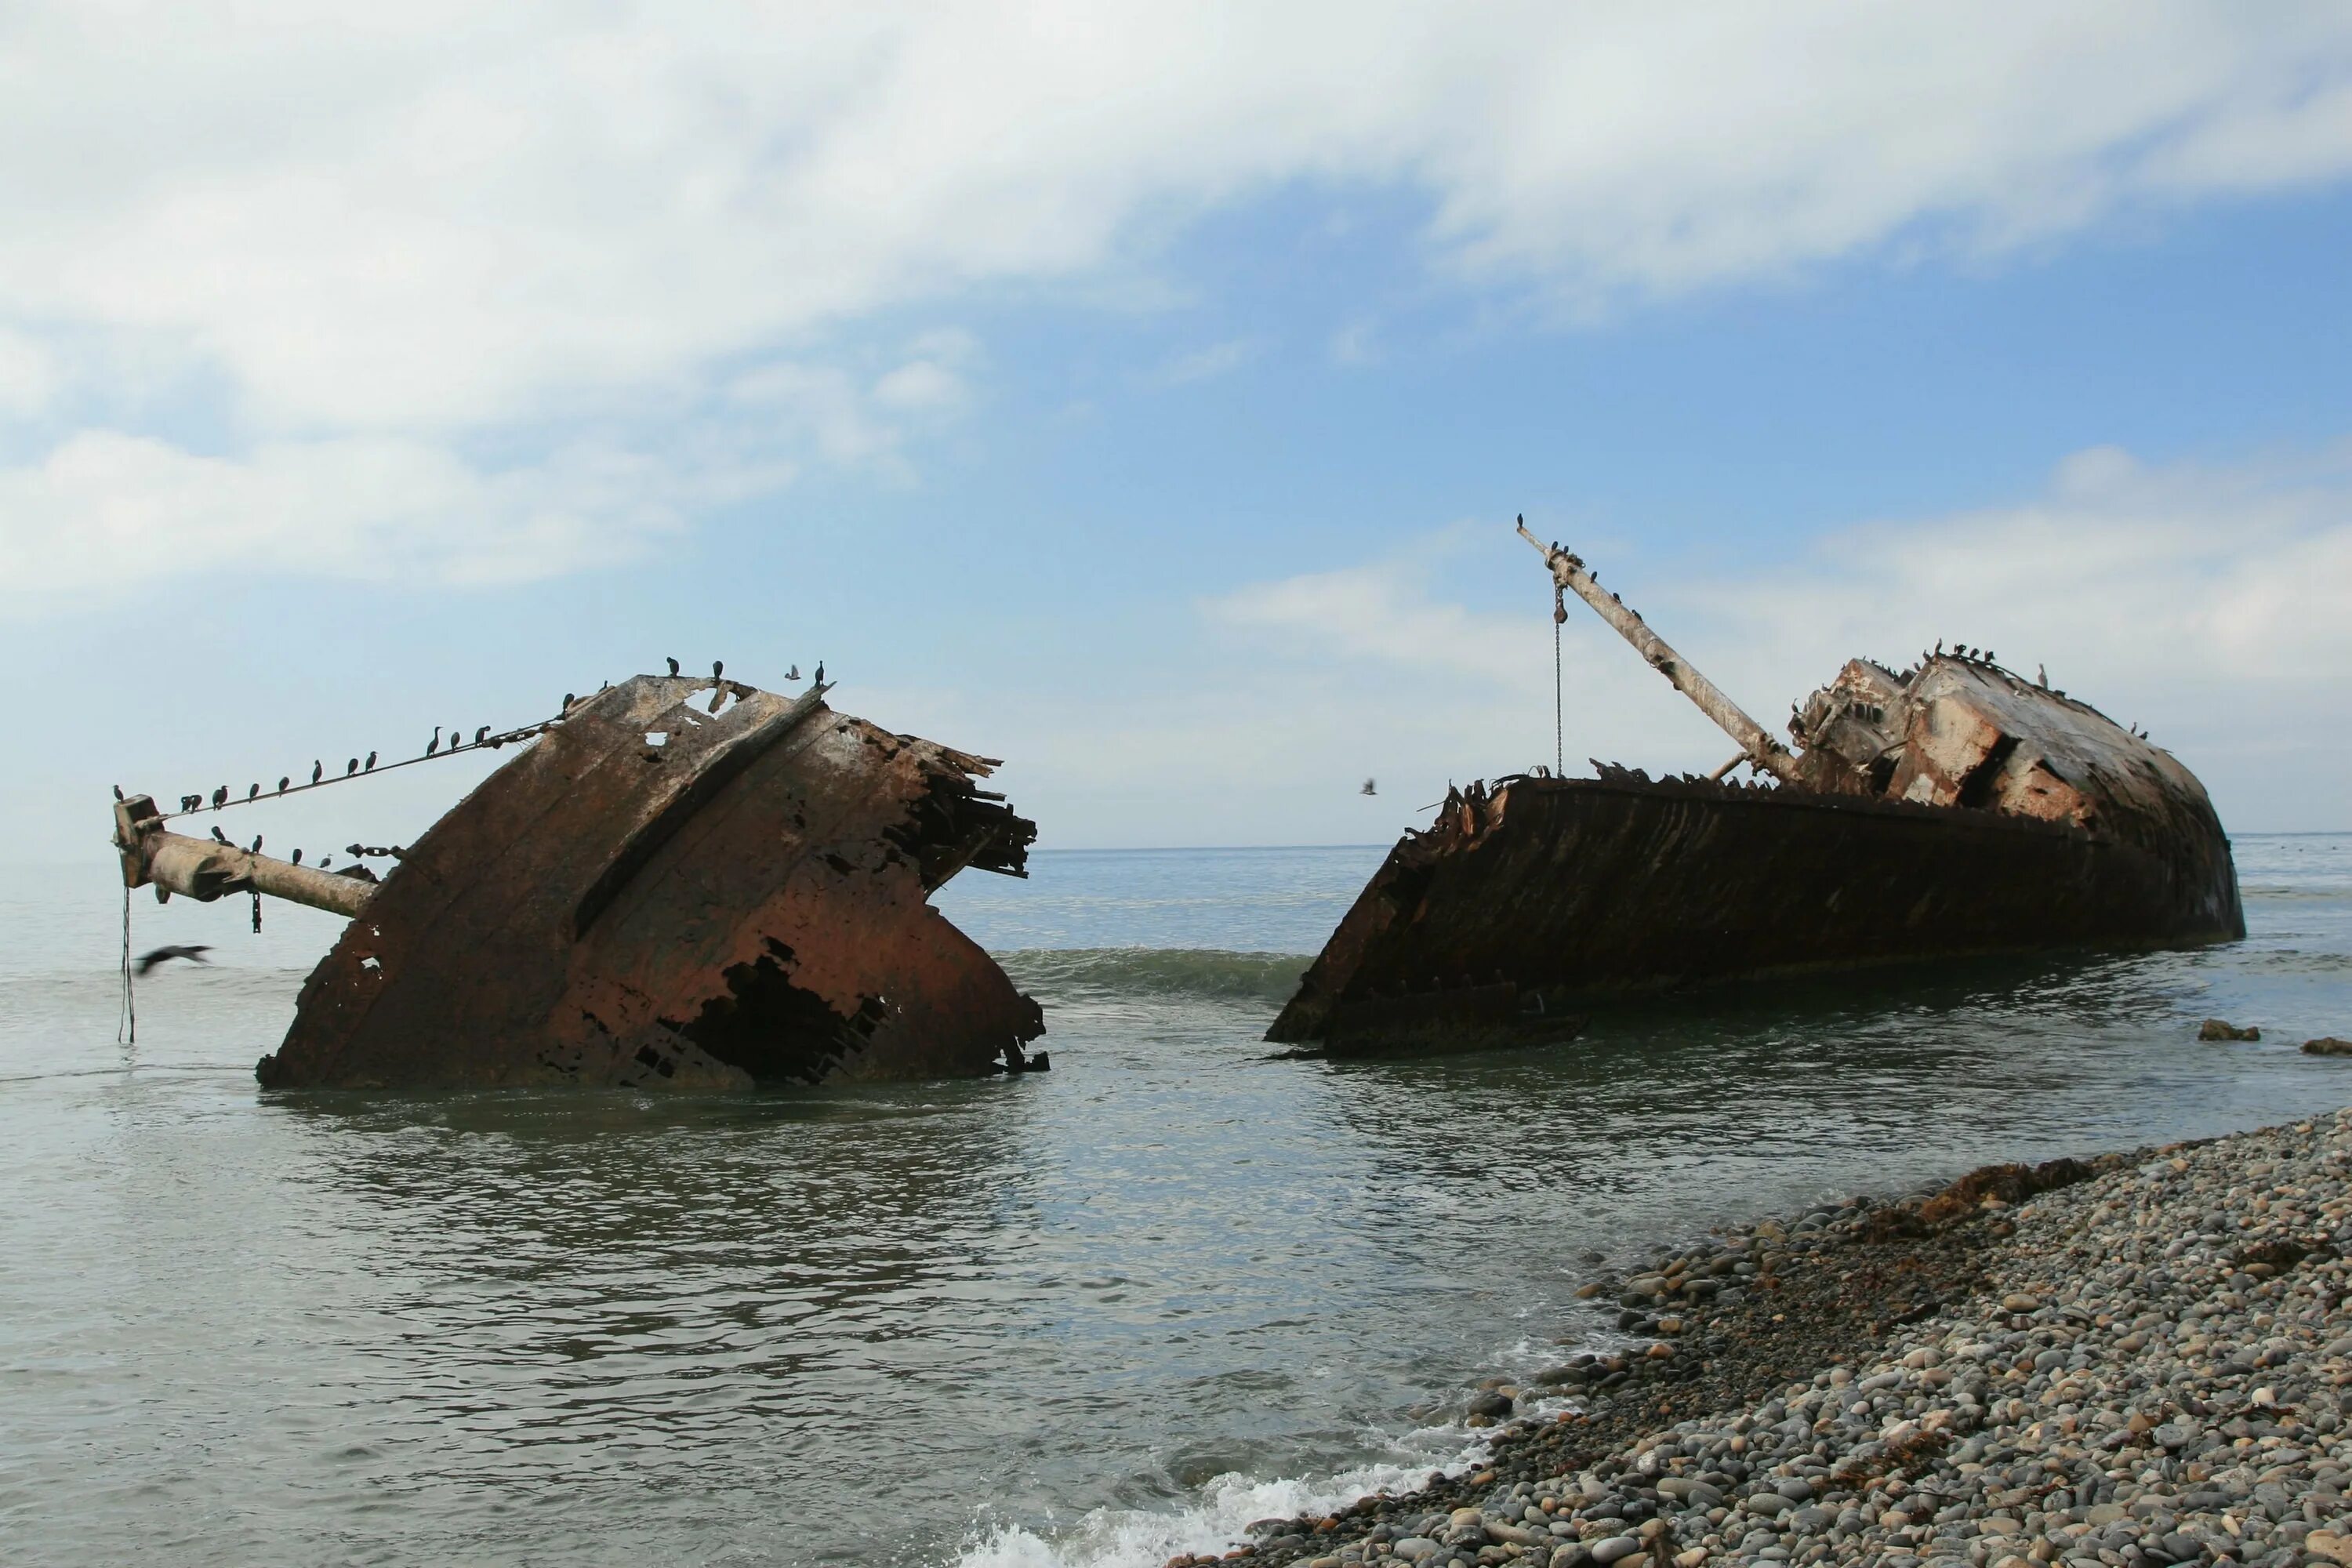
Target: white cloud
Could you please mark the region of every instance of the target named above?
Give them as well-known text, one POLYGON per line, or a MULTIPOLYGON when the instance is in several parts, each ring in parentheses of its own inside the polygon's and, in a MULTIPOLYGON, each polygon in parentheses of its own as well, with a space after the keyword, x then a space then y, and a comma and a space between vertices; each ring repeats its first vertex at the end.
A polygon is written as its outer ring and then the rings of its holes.
POLYGON ((1327 350, 1333 363, 1346 367, 1360 367, 1378 363, 1381 353, 1376 327, 1370 321, 1360 321, 1347 325, 1331 335, 1327 350))
MULTIPOLYGON (((1204 602, 1202 611, 1213 625, 1260 635, 1273 647, 1297 653, 1447 673, 1506 689, 1530 689, 1538 675, 1549 690, 1549 661, 1538 670, 1529 655, 1541 646, 1529 635, 1528 618, 1478 612, 1432 595, 1429 585, 1435 568, 1464 552, 1468 531, 1457 527, 1428 537, 1414 549, 1370 563, 1248 585, 1204 602)), ((1516 564, 1541 571, 1533 555, 1516 564)))
POLYGON ((1439 253, 1454 266, 1599 299, 1775 273, 1928 228, 1964 247, 1996 246, 2077 225, 2116 205, 2341 177, 2352 163, 2352 14, 2331 3, 2250 6, 2210 0, 1973 0, 1893 7, 1830 0, 1685 11, 1623 0, 1456 7, 1082 5, 1021 0, 942 11, 791 7, 680 15, 674 6, 555 4, 501 12, 496 26, 446 0, 386 8, 285 2, 219 14, 161 3, 94 8, 59 2, 11 8, 6 53, 23 65, 0 97, 0 294, 21 320, 145 332, 212 365, 264 430, 455 428, 664 400, 711 363, 772 347, 812 326, 996 279, 1077 279, 1153 243, 1206 207, 1298 180, 1411 188, 1433 202, 1439 253))
POLYGON ((1241 338, 1223 342, 1175 356, 1160 367, 1151 379, 1160 386, 1178 386, 1212 380, 1229 374, 1255 356, 1261 344, 1254 338, 1241 338))
POLYGON ((2210 727, 2168 693, 2190 693, 2196 705, 2219 686, 2237 691, 2237 700, 2332 703, 2352 721, 2352 446, 2311 456, 2273 458, 2226 468, 2181 464, 2149 468, 2116 447, 2090 448, 2061 463, 2046 493, 2024 502, 1931 520, 1874 524, 1831 536, 1804 566, 1763 583, 1713 585, 1691 597, 1696 613, 1736 619, 1744 638, 1780 627, 1780 640, 1800 646, 1870 646, 1900 659, 1937 637, 1991 649, 2015 668, 2048 664, 2054 680, 2097 703, 2129 703, 2137 717, 2169 709, 2176 723, 2210 727))
POLYGON ((912 412, 955 408, 964 402, 968 392, 961 377, 934 360, 913 360, 882 375, 874 385, 873 399, 883 406, 912 412))
POLYGON ((57 389, 57 374, 51 354, 31 338, 0 327, 0 416, 34 416, 46 410, 57 389))
MULTIPOLYGON (((2081 452, 2060 466, 2044 493, 2013 504, 1836 531, 1784 569, 1753 575, 1675 576, 1642 556, 1593 563, 1656 629, 1768 726, 1857 654, 1901 663, 1939 638, 1992 648, 2012 668, 2048 667, 2052 681, 2123 721, 2141 721, 2204 778, 2229 822, 2242 827, 2346 827, 2342 773, 2352 759, 2352 447, 2225 468, 2145 467, 2115 447, 2081 452)), ((1034 740, 1044 755, 1097 758, 1095 786, 1117 789, 1120 772, 1180 769, 1213 799, 1248 790, 1278 821, 1285 790, 1311 789, 1291 833, 1315 837, 1319 815, 1357 811, 1337 794, 1349 774, 1374 773, 1419 803, 1454 781, 1550 760, 1551 643, 1541 563, 1506 531, 1450 529, 1407 553, 1349 568, 1243 586, 1202 606, 1213 645, 1242 636, 1234 674, 1205 679, 1216 701, 1125 704, 1114 745, 1090 732, 1034 740), (1489 585, 1517 574, 1531 584, 1525 610, 1475 610, 1445 589, 1446 575, 1473 573, 1489 585)), ((1567 760, 1574 772, 1588 754, 1664 770, 1701 770, 1727 757, 1730 744, 1581 605, 1570 601, 1565 641, 1567 760)))
POLYGON ((287 570, 335 577, 478 584, 533 580, 625 558, 677 526, 680 502, 700 499, 644 459, 609 450, 571 449, 530 468, 490 472, 465 464, 435 445, 383 437, 268 444, 241 459, 203 456, 147 437, 94 430, 71 437, 36 466, 0 470, 0 599, 21 610, 128 587, 173 574, 287 570))

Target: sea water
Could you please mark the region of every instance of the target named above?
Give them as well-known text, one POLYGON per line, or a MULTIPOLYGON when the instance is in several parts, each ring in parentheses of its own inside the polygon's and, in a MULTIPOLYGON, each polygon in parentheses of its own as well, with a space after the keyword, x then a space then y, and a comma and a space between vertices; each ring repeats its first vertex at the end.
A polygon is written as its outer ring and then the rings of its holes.
POLYGON ((16 870, 0 882, 0 1556, 14 1563, 1145 1563, 1226 1542, 1244 1523, 1463 1462, 1462 1397, 1480 1376, 1532 1372, 1607 1324, 1573 1296, 1595 1251, 1621 1258, 1718 1225, 1856 1190, 1888 1194, 1975 1165, 2222 1132, 2352 1102, 2352 1060, 2300 1056, 2305 1036, 2352 1033, 2352 837, 2246 837, 2235 844, 2252 934, 2245 942, 2185 952, 2085 956, 1727 992, 1601 1015, 1572 1046, 1362 1065, 1282 1059, 1262 1031, 1381 852, 1373 848, 1037 854, 1026 883, 967 872, 940 900, 1045 1005, 1054 1071, 1009 1080, 699 1097, 630 1093, 263 1094, 251 1079, 334 922, 276 907, 257 936, 242 906, 132 903, 132 943, 211 942, 214 966, 165 965, 139 986, 137 1044, 118 1042, 122 897, 108 864, 16 870), (2258 1045, 2196 1043, 2205 1016, 2263 1026, 2258 1045))

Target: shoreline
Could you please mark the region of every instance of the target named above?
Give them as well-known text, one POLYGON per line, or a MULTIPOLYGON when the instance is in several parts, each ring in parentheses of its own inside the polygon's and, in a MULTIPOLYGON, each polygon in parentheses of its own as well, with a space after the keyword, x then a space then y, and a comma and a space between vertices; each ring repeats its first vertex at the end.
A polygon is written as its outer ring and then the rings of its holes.
POLYGON ((1472 1419, 1497 1424, 1481 1465, 1407 1493, 1370 1495, 1330 1515, 1255 1522, 1237 1550, 1171 1558, 1170 1568, 1220 1563, 1346 1568, 1360 1565, 1699 1568, 1706 1564, 1845 1563, 1944 1568, 2132 1568, 2191 1561, 2294 1568, 2352 1565, 2352 1108, 2280 1126, 2083 1160, 1982 1168, 1937 1191, 1888 1201, 1859 1197, 1717 1234, 1583 1288, 1633 1341, 1622 1353, 1577 1352, 1523 1388, 1494 1378, 1471 1400, 1472 1419), (1558 1415, 1511 1415, 1561 1394, 1576 1402, 1558 1415))

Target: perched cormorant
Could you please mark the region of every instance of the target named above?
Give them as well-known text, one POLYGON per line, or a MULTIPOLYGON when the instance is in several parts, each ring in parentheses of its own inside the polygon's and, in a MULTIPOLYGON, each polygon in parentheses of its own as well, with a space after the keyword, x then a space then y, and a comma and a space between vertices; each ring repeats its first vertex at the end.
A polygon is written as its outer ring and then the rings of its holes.
POLYGON ((262 835, 257 834, 255 839, 249 847, 249 853, 258 854, 262 849, 264 839, 262 835))
POLYGON ((821 686, 824 681, 824 664, 821 659, 814 668, 813 683, 821 686))
POLYGON ((356 756, 347 760, 346 777, 352 776, 357 773, 359 765, 359 760, 356 756))
POLYGON ((473 738, 473 744, 478 745, 484 742, 488 733, 489 726, 484 725, 478 728, 473 738))
POLYGON ((437 724, 434 730, 433 735, 424 754, 428 757, 438 753, 441 742, 441 728, 437 724))
POLYGON ((2037 664, 2037 684, 2045 689, 2049 686, 2046 672, 2046 665, 2037 664))
POLYGON ((310 782, 315 784, 320 782, 323 774, 323 761, 314 760, 314 767, 310 782))
POLYGON ((260 786, 257 782, 249 784, 247 800, 251 801, 257 798, 260 786))
POLYGON ((568 712, 569 708, 573 705, 577 699, 574 693, 568 692, 563 696, 562 708, 564 711, 568 712))
POLYGON ((290 863, 298 866, 301 863, 303 852, 299 847, 291 852, 290 863))
POLYGON ((372 750, 367 755, 363 763, 363 771, 372 772, 376 763, 377 752, 372 750))
POLYGON ((674 678, 680 673, 680 663, 676 658, 667 658, 666 661, 667 665, 669 674, 674 678))
POLYGON ((290 784, 290 775, 282 775, 277 785, 277 793, 280 795, 286 793, 290 784))
POLYGON ((123 790, 119 784, 112 785, 114 798, 119 801, 122 801, 126 799, 123 790))
POLYGON ((177 944, 160 947, 142 955, 138 962, 136 973, 142 977, 160 964, 177 959, 205 964, 210 963, 203 955, 210 951, 208 944, 177 944))
POLYGON ((228 792, 228 785, 223 784, 216 788, 212 798, 212 804, 215 809, 218 809, 226 805, 228 792))
POLYGON ((714 660, 712 670, 714 681, 719 680, 723 676, 723 660, 714 660))
POLYGON ((211 833, 215 841, 224 845, 229 845, 228 841, 217 824, 211 826, 211 833))

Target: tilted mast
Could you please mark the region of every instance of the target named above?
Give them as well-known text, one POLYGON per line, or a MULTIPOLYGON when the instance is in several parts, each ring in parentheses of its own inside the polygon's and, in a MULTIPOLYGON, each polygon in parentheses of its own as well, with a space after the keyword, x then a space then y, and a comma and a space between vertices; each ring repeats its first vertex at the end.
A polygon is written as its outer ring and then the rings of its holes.
POLYGON ((1739 746, 1743 759, 1785 783, 1795 782, 1796 761, 1784 746, 1647 626, 1638 614, 1600 586, 1578 556, 1556 544, 1547 546, 1527 529, 1521 516, 1517 531, 1544 556, 1559 586, 1574 592, 1739 746))

